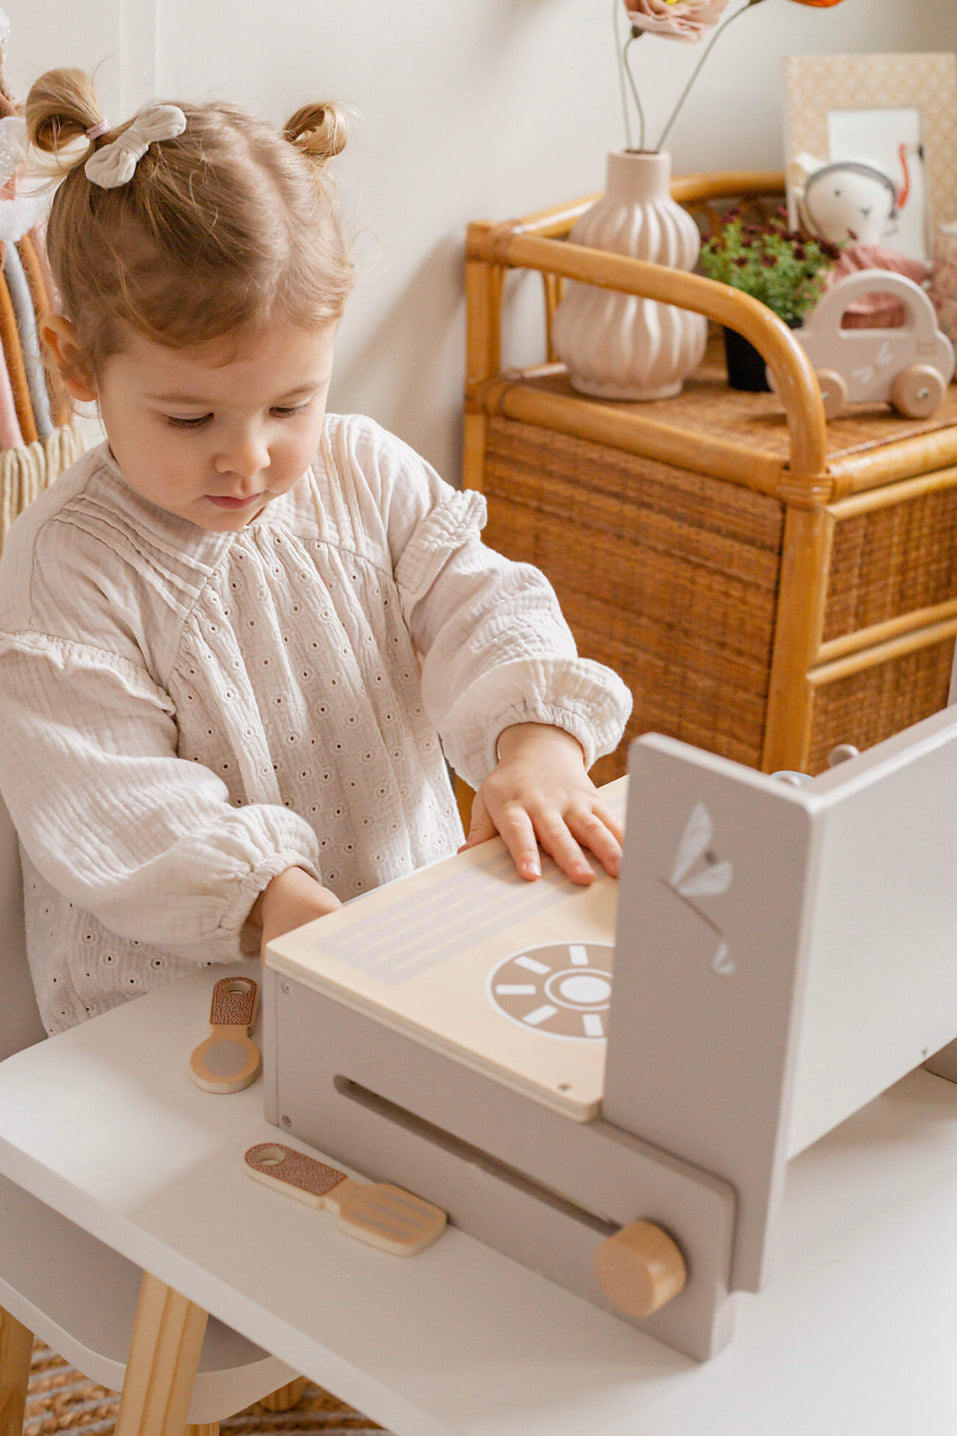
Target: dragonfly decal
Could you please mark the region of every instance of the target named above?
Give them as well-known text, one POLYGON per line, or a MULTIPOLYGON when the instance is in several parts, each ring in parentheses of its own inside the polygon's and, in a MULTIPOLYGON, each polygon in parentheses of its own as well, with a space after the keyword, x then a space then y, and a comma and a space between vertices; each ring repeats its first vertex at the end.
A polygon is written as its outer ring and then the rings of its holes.
POLYGON ((692 810, 679 842, 670 876, 664 883, 715 935, 718 944, 710 965, 715 974, 728 977, 734 973, 735 965, 720 928, 702 909, 697 900, 722 894, 728 891, 733 880, 733 866, 730 861, 719 858, 713 849, 714 825, 710 814, 704 803, 698 803, 692 810))

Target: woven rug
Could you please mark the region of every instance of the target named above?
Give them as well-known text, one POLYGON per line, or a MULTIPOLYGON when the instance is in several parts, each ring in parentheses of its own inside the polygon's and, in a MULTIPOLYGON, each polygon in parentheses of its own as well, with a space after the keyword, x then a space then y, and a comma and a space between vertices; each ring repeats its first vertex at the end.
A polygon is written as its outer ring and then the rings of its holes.
MULTIPOLYGON (((59 1432, 69 1432, 73 1436, 111 1436, 119 1406, 119 1396, 92 1383, 38 1341, 34 1348, 24 1424, 24 1436, 53 1436, 59 1432)), ((267 1412, 255 1405, 221 1423, 222 1436, 309 1436, 355 1436, 359 1433, 381 1433, 383 1429, 318 1387, 307 1382, 301 1402, 290 1411, 279 1414, 267 1412)))

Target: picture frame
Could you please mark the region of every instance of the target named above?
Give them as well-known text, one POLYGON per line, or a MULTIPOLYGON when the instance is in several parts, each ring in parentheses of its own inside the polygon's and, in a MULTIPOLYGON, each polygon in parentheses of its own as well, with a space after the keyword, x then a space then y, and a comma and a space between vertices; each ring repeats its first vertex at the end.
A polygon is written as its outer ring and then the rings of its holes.
POLYGON ((849 158, 874 164, 890 175, 908 199, 901 209, 890 246, 926 261, 933 253, 935 232, 943 225, 957 221, 957 57, 950 52, 788 56, 784 62, 785 149, 788 173, 789 222, 796 227, 799 216, 792 171, 799 156, 810 155, 827 164, 849 158))

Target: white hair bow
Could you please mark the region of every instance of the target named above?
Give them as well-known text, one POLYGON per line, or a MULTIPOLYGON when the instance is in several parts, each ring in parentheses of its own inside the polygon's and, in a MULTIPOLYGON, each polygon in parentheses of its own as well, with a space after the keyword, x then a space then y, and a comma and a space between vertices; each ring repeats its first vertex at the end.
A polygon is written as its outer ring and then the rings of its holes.
POLYGON ((104 188, 120 187, 132 179, 137 165, 152 143, 174 138, 186 129, 186 117, 181 109, 172 105, 155 105, 144 109, 123 133, 115 140, 100 148, 86 160, 84 167, 85 175, 94 183, 104 188))

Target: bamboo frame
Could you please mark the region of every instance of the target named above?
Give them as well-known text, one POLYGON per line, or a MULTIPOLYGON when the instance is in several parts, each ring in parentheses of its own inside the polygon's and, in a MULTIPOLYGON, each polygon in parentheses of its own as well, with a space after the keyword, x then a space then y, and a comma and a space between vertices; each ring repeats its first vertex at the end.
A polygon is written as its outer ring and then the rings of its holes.
POLYGON ((792 761, 800 754, 803 765, 811 740, 812 704, 807 675, 819 651, 823 627, 828 567, 833 530, 833 520, 824 510, 810 511, 792 506, 786 514, 782 562, 773 651, 772 655, 762 765, 767 772, 801 766, 792 761))
POLYGON ((807 356, 788 328, 765 305, 716 281, 631 258, 532 235, 488 233, 485 242, 470 227, 468 257, 471 263, 484 258, 490 264, 527 268, 693 310, 722 325, 737 330, 761 352, 773 375, 777 392, 785 409, 790 439, 790 477, 793 484, 817 480, 826 468, 826 424, 819 386, 807 356))
MULTIPOLYGON (((938 644, 957 631, 957 593, 927 587, 929 601, 825 640, 832 552, 842 524, 957 489, 957 424, 953 415, 861 433, 850 423, 829 438, 817 380, 802 348, 772 312, 749 297, 703 277, 572 244, 564 238, 595 196, 498 225, 485 221, 470 224, 466 243, 468 348, 466 380, 465 485, 484 490, 491 416, 577 440, 724 481, 780 503, 784 520, 760 765, 768 769, 804 767, 812 745, 816 695, 830 682, 938 644), (740 418, 728 426, 701 424, 690 432, 678 399, 670 405, 617 405, 570 393, 550 346, 551 319, 565 280, 587 283, 694 310, 750 339, 768 363, 787 422, 786 447, 743 430, 740 418), (536 270, 543 278, 547 363, 520 370, 504 369, 500 344, 505 276, 512 269, 536 270)), ((721 224, 722 206, 732 199, 762 206, 783 196, 783 176, 774 170, 675 177, 671 193, 706 225, 721 224)), ((838 600, 853 615, 844 570, 838 600)), ((500 474, 496 485, 497 505, 506 504, 500 474)))

